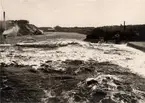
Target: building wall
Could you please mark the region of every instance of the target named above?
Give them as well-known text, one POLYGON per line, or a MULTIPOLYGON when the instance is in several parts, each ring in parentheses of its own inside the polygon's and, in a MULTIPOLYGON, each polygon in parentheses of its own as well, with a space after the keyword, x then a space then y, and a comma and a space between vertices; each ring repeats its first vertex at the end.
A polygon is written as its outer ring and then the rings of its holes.
POLYGON ((16 25, 8 29, 3 32, 3 35, 10 36, 17 36, 18 32, 20 28, 19 29, 18 25, 16 25))

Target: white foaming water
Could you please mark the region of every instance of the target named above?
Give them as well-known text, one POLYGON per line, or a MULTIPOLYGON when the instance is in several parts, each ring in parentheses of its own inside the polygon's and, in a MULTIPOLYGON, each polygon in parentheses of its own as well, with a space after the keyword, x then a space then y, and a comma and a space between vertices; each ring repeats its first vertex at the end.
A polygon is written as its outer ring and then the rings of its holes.
MULTIPOLYGON (((119 66, 131 69, 134 72, 136 72, 145 76, 145 53, 127 46, 124 44, 120 45, 112 44, 104 44, 90 43, 78 40, 56 39, 58 40, 44 41, 35 43, 41 45, 45 44, 58 46, 58 48, 49 49, 45 48, 22 48, 22 51, 20 51, 16 49, 5 49, 3 52, 0 52, 1 53, 0 58, 0 62, 4 62, 8 64, 9 64, 14 61, 18 63, 18 64, 29 65, 35 68, 36 70, 41 64, 42 63, 46 63, 44 62, 50 60, 55 61, 59 60, 61 61, 65 61, 66 59, 75 60, 85 60, 83 61, 91 60, 95 60, 99 62, 108 62, 119 65, 119 66)), ((2 48, 0 48, 1 50, 2 51, 2 48)))

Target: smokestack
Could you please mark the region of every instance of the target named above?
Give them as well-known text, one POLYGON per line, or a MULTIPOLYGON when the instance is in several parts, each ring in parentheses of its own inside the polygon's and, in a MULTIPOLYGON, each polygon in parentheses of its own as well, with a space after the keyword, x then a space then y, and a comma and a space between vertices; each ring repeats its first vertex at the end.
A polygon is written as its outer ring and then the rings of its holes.
POLYGON ((124 32, 126 28, 125 20, 124 23, 124 32))
POLYGON ((6 29, 5 16, 5 12, 3 12, 3 21, 1 22, 0 29, 0 44, 3 44, 4 43, 4 39, 2 34, 5 29, 6 29))
POLYGON ((3 13, 3 19, 5 22, 5 10, 3 13))
POLYGON ((6 31, 6 14, 4 10, 3 15, 4 28, 6 31))

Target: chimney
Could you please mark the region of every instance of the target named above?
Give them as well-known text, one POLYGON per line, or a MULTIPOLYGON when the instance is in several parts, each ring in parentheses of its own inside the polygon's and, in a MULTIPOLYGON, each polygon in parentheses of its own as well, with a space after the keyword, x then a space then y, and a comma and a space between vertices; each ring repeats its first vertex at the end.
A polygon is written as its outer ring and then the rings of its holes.
POLYGON ((124 23, 124 32, 126 28, 125 20, 124 23))
POLYGON ((5 10, 3 13, 3 19, 5 22, 5 10))
POLYGON ((3 15, 4 26, 4 30, 6 30, 6 14, 4 10, 3 15))

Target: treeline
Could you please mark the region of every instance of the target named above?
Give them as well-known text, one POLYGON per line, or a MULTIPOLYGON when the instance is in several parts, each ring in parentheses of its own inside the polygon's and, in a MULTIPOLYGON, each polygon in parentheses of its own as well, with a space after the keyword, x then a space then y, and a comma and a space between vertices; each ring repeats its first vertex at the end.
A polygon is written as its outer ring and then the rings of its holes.
POLYGON ((74 32, 88 35, 89 33, 90 35, 91 31, 96 27, 63 27, 57 26, 53 28, 56 30, 54 31, 59 32, 74 32))
POLYGON ((79 33, 87 35, 86 38, 86 40, 91 39, 97 39, 99 40, 100 38, 104 40, 105 41, 111 40, 115 40, 118 39, 118 41, 144 41, 145 39, 145 24, 141 24, 143 25, 119 25, 121 26, 117 25, 110 26, 94 27, 65 27, 57 26, 53 28, 49 27, 41 27, 41 31, 42 30, 45 32, 49 31, 52 32, 50 31, 61 32, 72 32, 79 33), (120 37, 117 37, 118 36, 120 37))
POLYGON ((92 30, 90 34, 89 35, 88 34, 86 38, 87 40, 90 39, 103 39, 104 41, 113 40, 119 39, 117 40, 119 41, 144 41, 145 39, 145 24, 141 25, 133 25, 121 26, 123 25, 119 26, 108 26, 98 27, 92 30))
POLYGON ((143 25, 128 25, 122 26, 124 25, 117 26, 119 25, 110 26, 108 26, 96 27, 102 29, 104 31, 109 31, 107 32, 114 31, 139 31, 143 29, 145 29, 145 24, 141 24, 143 25))

